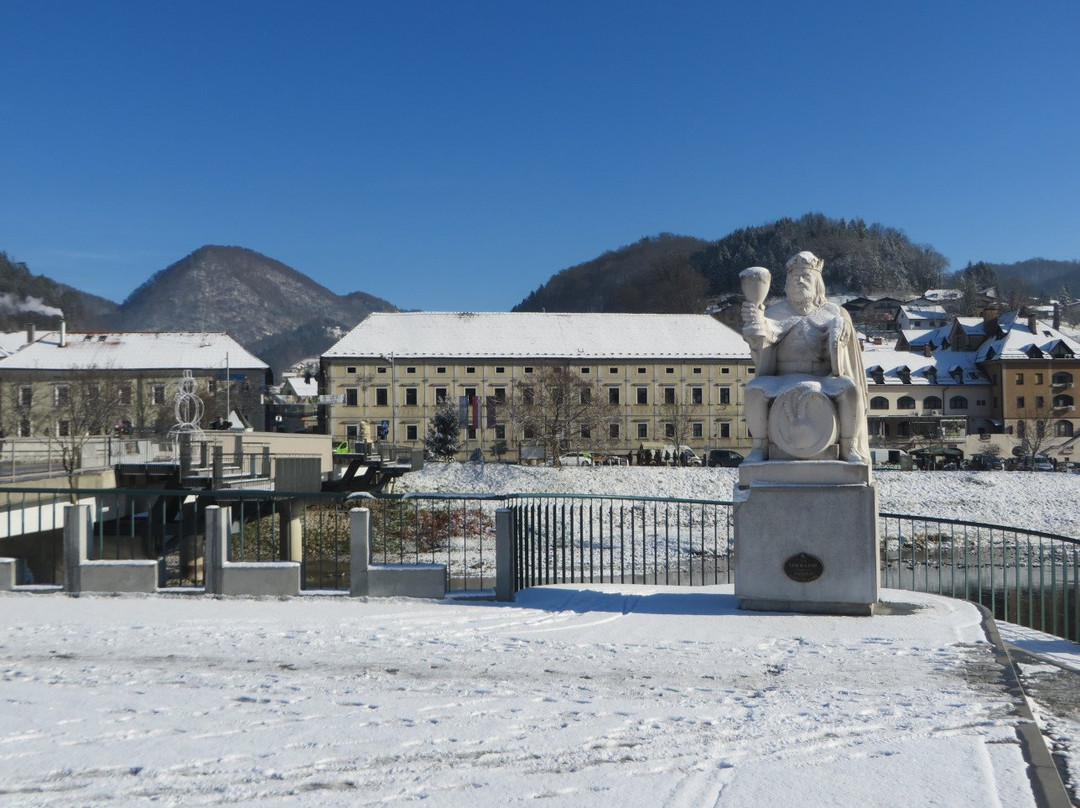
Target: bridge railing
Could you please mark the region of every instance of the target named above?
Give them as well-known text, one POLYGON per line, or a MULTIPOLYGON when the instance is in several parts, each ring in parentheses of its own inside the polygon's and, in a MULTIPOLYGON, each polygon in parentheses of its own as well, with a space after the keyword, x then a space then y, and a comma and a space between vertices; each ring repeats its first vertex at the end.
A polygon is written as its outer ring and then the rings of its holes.
POLYGON ((73 501, 92 506, 93 529, 87 546, 91 560, 158 559, 160 587, 198 587, 204 584, 205 510, 209 505, 229 506, 233 522, 230 533, 229 559, 233 561, 301 561, 304 589, 349 589, 350 577, 349 509, 362 505, 372 511, 372 562, 377 563, 444 563, 450 590, 485 590, 494 588, 495 550, 494 512, 503 498, 460 495, 355 495, 337 492, 292 492, 241 489, 197 490, 0 487, 0 555, 20 558, 18 583, 56 584, 63 580, 62 535, 64 506, 73 501))
MULTIPOLYGON (((94 527, 89 556, 100 559, 159 558, 162 587, 201 586, 206 506, 227 504, 231 509, 230 559, 241 561, 300 560, 305 589, 348 589, 350 568, 349 509, 361 504, 372 511, 374 563, 444 563, 450 590, 486 591, 496 587, 496 512, 501 506, 510 509, 514 551, 513 590, 553 583, 630 583, 698 586, 733 582, 734 537, 731 501, 619 496, 546 494, 481 495, 458 494, 362 495, 236 490, 67 489, 62 488, 0 488, 0 555, 21 558, 25 582, 55 583, 62 579, 62 507, 73 498, 93 506, 94 527)), ((1080 642, 1080 539, 1045 532, 979 522, 882 512, 879 519, 882 585, 964 598, 988 606, 998 618, 1080 642)))

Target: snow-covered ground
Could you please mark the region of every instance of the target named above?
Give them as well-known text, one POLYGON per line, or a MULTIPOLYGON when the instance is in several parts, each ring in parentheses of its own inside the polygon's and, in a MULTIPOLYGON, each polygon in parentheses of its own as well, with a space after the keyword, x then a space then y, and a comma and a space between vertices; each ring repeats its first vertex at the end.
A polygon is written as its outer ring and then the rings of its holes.
MULTIPOLYGON (((884 512, 934 516, 1005 525, 1080 537, 1080 475, 1066 473, 996 472, 915 472, 881 471, 873 475, 878 485, 880 509, 884 512)), ((584 467, 558 469, 503 464, 431 463, 419 472, 407 474, 398 481, 398 492, 537 493, 578 493, 730 500, 738 470, 722 468, 584 467)))
MULTIPOLYGON (((221 599, 179 595, 71 598, 58 594, 0 594, 0 804, 6 806, 251 804, 256 805, 512 805, 542 798, 551 805, 689 806, 716 805, 1033 805, 1012 711, 974 607, 959 601, 887 589, 895 613, 863 618, 757 615, 737 611, 730 587, 683 588, 585 585, 528 589, 512 604, 357 599, 315 594, 289 600, 221 599)), ((878 473, 882 510, 963 518, 1079 535, 1074 505, 1080 477, 1062 474, 878 473)), ((583 492, 730 500, 732 469, 555 469, 434 463, 402 480, 398 490, 457 492, 583 492)), ((1005 640, 1051 657, 1052 666, 1034 658, 1020 662, 1048 736, 1078 772, 1080 717, 1073 705, 1076 686, 1054 672, 1080 669, 1078 646, 1006 625, 1005 640)))
POLYGON ((697 806, 714 805, 1034 805, 1010 705, 974 608, 959 601, 888 590, 900 613, 869 618, 754 615, 737 611, 730 587, 698 588, 543 587, 523 592, 515 604, 433 602, 310 596, 287 600, 217 599, 185 596, 105 597, 0 594, 0 804, 11 806, 242 804, 264 806, 388 805, 501 806, 544 800, 544 805, 697 806))

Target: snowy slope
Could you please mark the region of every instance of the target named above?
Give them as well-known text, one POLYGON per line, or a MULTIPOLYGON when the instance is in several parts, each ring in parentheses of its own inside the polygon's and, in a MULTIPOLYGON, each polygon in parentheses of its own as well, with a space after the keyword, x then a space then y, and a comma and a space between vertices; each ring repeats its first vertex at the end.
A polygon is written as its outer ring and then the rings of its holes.
MULTIPOLYGON (((1080 475, 1060 473, 1000 472, 916 472, 876 471, 880 509, 885 512, 932 516, 1007 525, 1080 537, 1080 475)), ((738 470, 718 468, 582 467, 560 469, 497 464, 434 463, 415 473, 407 474, 399 481, 397 491, 493 493, 578 493, 730 500, 738 470)))

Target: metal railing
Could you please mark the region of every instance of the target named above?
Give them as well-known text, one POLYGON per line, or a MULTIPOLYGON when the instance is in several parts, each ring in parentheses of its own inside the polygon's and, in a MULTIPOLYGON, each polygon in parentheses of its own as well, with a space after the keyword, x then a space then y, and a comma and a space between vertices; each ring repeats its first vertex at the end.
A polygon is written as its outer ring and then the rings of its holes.
POLYGON ((348 493, 294 492, 236 489, 217 490, 0 488, 0 555, 21 558, 19 583, 57 584, 63 580, 63 509, 72 499, 92 506, 94 524, 88 551, 92 559, 158 559, 160 587, 196 587, 204 584, 205 508, 211 505, 229 506, 233 519, 228 557, 234 561, 301 560, 304 589, 349 589, 350 579, 349 509, 360 505, 372 510, 372 562, 377 563, 444 563, 450 590, 486 590, 494 587, 495 546, 494 513, 503 498, 460 495, 383 495, 353 500, 348 493))
POLYGON ((1046 532, 970 521, 886 513, 878 514, 883 586, 947 595, 979 603, 992 611, 996 618, 1080 642, 1080 540, 1046 532))
POLYGON ((551 583, 592 582, 706 585, 732 582, 733 542, 730 502, 633 497, 533 495, 519 494, 507 498, 515 526, 516 589, 551 583))
MULTIPOLYGON (((495 511, 502 506, 511 509, 514 545, 513 590, 557 582, 699 585, 732 583, 735 546, 731 501, 592 495, 525 494, 472 496, 463 494, 357 495, 236 490, 68 489, 55 488, 0 488, 0 555, 22 558, 23 582, 56 583, 62 580, 62 526, 64 505, 74 499, 93 506, 94 526, 89 555, 99 559, 157 558, 162 587, 200 586, 203 582, 205 508, 215 504, 232 508, 231 561, 301 560, 305 589, 348 589, 350 574, 349 510, 359 504, 372 510, 372 560, 376 563, 444 563, 450 590, 488 590, 496 586, 495 511)), ((962 598, 985 605, 999 618, 1080 642, 1080 540, 1044 532, 962 520, 884 513, 880 514, 881 585, 962 598)))
MULTIPOLYGON (((698 585, 732 582, 735 547, 731 501, 536 494, 507 497, 515 521, 515 589, 552 583, 599 582, 698 585)), ((969 521, 888 513, 879 514, 882 586, 927 592, 961 598, 984 605, 1000 619, 1080 642, 1080 540, 1050 533, 969 521)))

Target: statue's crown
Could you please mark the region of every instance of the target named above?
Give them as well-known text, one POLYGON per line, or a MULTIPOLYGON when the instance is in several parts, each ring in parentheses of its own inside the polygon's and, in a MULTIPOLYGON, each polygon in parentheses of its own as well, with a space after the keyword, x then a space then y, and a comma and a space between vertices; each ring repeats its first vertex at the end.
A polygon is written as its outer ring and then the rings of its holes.
POLYGON ((796 266, 805 266, 814 271, 821 273, 823 269, 824 261, 808 251, 803 251, 793 256, 787 263, 785 268, 790 269, 796 266))

